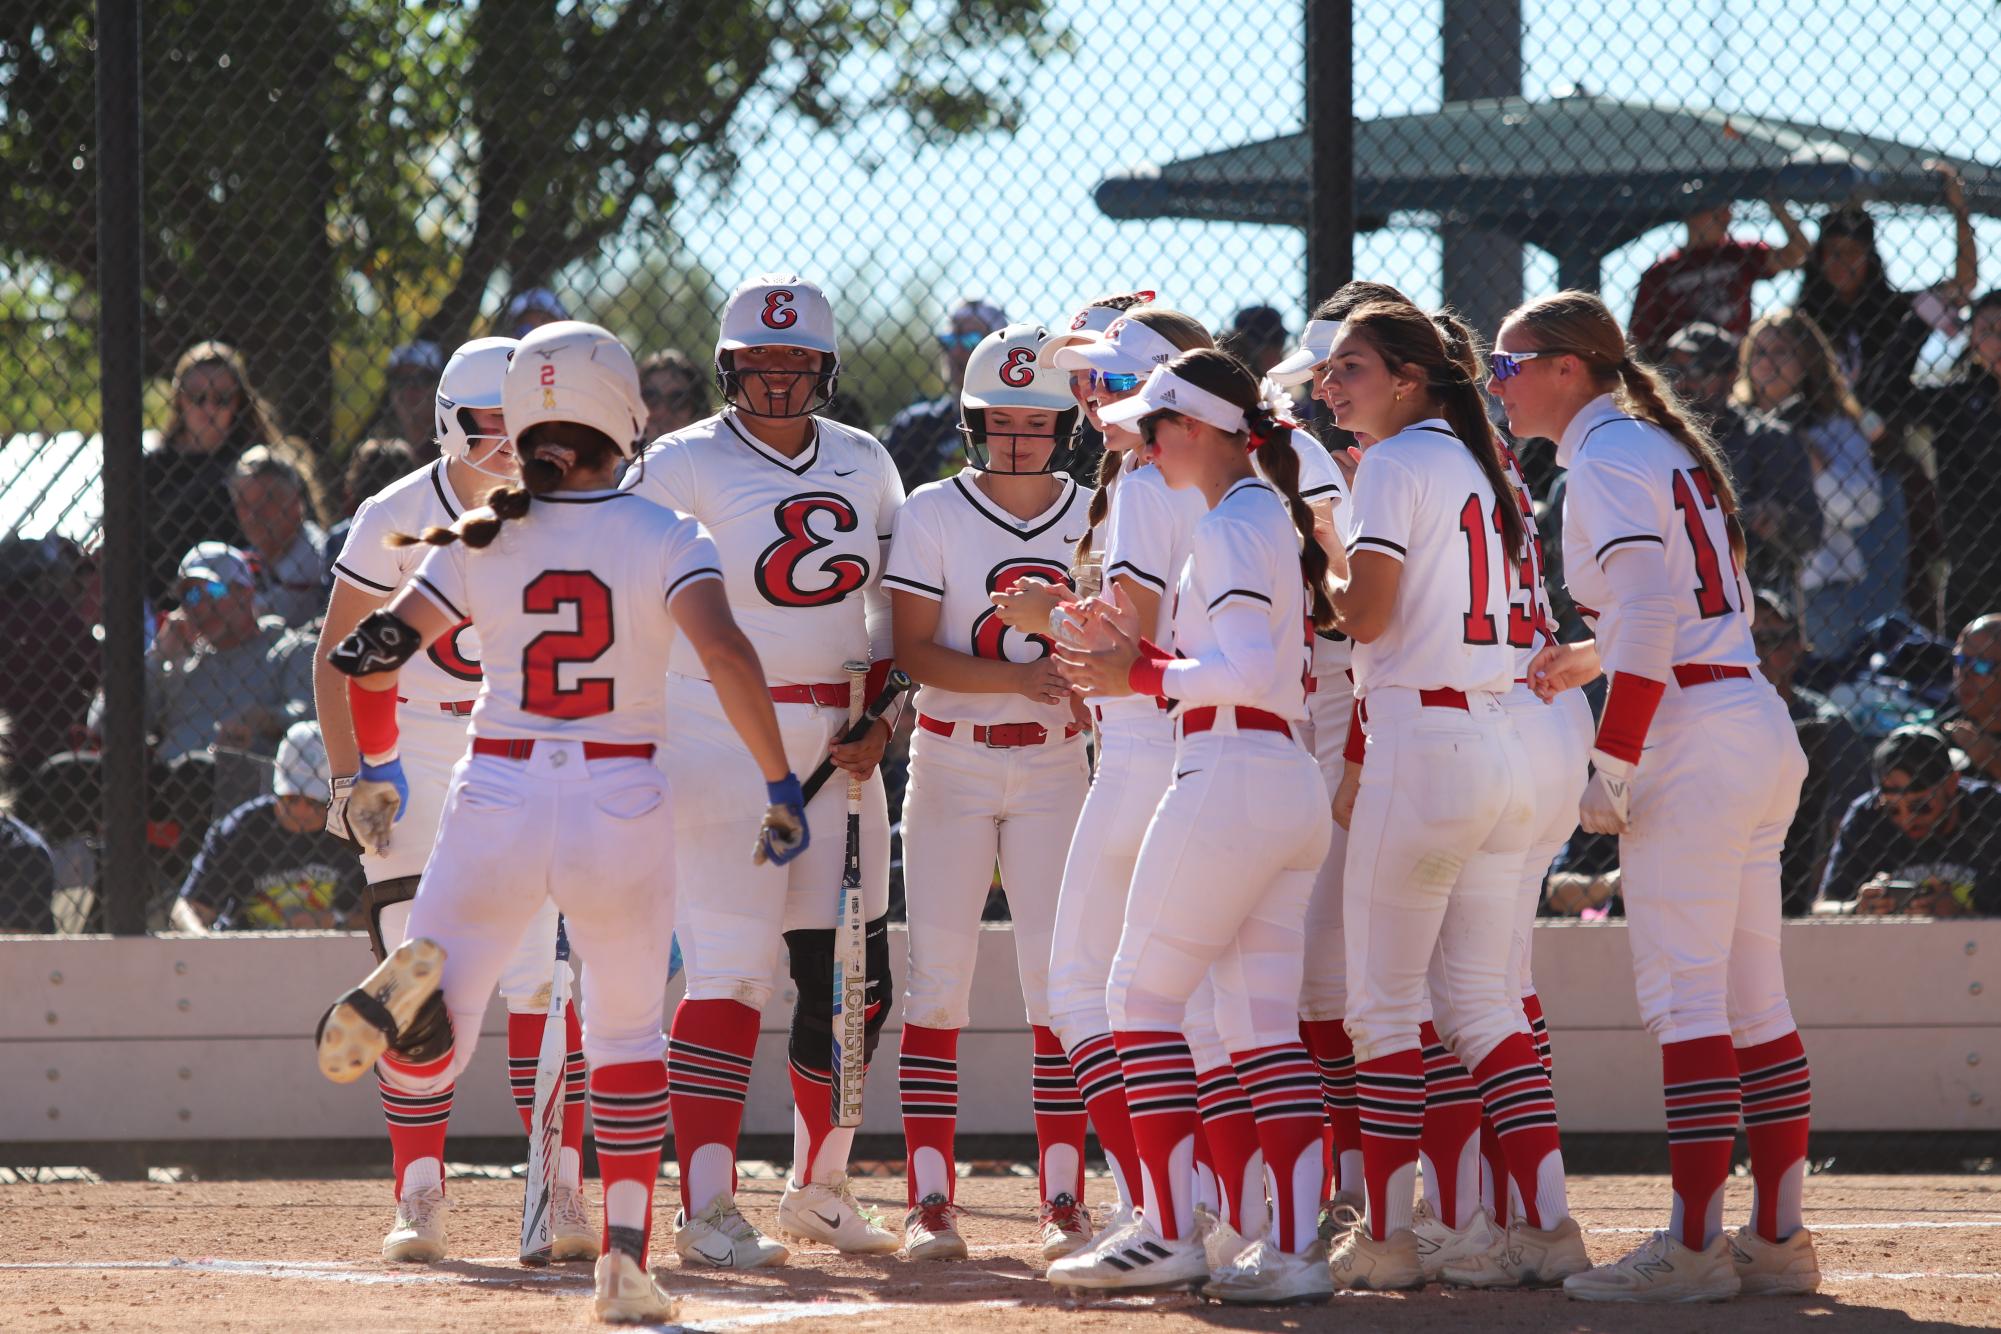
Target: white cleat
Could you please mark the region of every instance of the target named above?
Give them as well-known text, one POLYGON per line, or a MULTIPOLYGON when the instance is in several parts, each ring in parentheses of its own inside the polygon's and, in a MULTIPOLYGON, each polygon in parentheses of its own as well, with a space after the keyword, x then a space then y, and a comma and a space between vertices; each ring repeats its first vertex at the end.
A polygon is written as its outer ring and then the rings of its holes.
POLYGON ((832 1184, 810 1183, 800 1187, 788 1180, 778 1211, 778 1231, 785 1239, 829 1245, 846 1254, 892 1254, 902 1245, 896 1234, 883 1227, 876 1211, 857 1202, 850 1179, 843 1175, 832 1184))
POLYGON ((1201 1205, 1196 1205, 1193 1212, 1194 1224, 1193 1235, 1202 1242, 1206 1260, 1212 1272, 1227 1268, 1251 1243, 1224 1218, 1201 1205))
POLYGON ((1734 1268, 1740 1280, 1742 1296, 1811 1294, 1818 1290, 1821 1278, 1811 1232, 1803 1226, 1782 1242, 1768 1242, 1759 1237, 1750 1224, 1728 1237, 1734 1268))
POLYGON ((903 1253, 910 1260, 951 1260, 967 1258, 968 1248, 958 1229, 957 1219, 964 1212, 939 1192, 931 1192, 908 1211, 904 1224, 903 1253))
POLYGON ((673 1320, 679 1311, 680 1302, 668 1294, 642 1265, 626 1252, 614 1248, 597 1260, 594 1275, 595 1284, 594 1311, 600 1322, 623 1324, 658 1323, 673 1320))
POLYGON ((551 1260, 560 1261, 597 1260, 601 1249, 601 1230, 594 1220, 583 1188, 567 1186, 559 1183, 553 1189, 551 1199, 551 1260))
POLYGON ((1562 1285, 1566 1294, 1576 1300, 1647 1303, 1686 1303, 1728 1300, 1740 1294, 1741 1286, 1728 1237, 1720 1235, 1701 1251, 1692 1250, 1665 1231, 1657 1231, 1649 1240, 1618 1261, 1569 1276, 1562 1285))
POLYGON ((446 1254, 446 1200, 441 1186, 427 1186, 406 1191, 399 1202, 394 1226, 384 1237, 382 1254, 385 1261, 409 1263, 433 1263, 443 1260, 446 1254))
POLYGON ((1578 1225, 1573 1218, 1566 1218, 1550 1229, 1533 1228, 1517 1218, 1491 1251, 1445 1264, 1442 1273, 1444 1281, 1461 1287, 1484 1288, 1551 1286, 1591 1268, 1578 1225))
POLYGON ((1061 1193, 1051 1200, 1043 1202, 1040 1209, 1040 1232, 1043 1260, 1051 1262, 1079 1252, 1092 1244, 1094 1236, 1087 1209, 1069 1193, 1061 1193))
POLYGON ((676 1214, 673 1246, 684 1264, 718 1268, 749 1269, 781 1266, 787 1262, 790 1252, 784 1245, 761 1234, 740 1212, 736 1202, 728 1191, 720 1192, 690 1220, 683 1211, 676 1214))
POLYGON ((1490 1214, 1483 1208, 1477 1210, 1464 1228, 1456 1230, 1449 1227, 1431 1210, 1427 1202, 1419 1201, 1414 1212, 1412 1230, 1418 1241, 1420 1267, 1427 1282, 1437 1280, 1448 1266, 1484 1255, 1501 1247, 1505 1240, 1505 1233, 1494 1225, 1490 1214))
POLYGON ((1205 1283, 1210 1273, 1203 1245, 1193 1237, 1170 1241, 1162 1238, 1141 1214, 1091 1247, 1051 1264, 1046 1275, 1055 1286, 1094 1291, 1151 1291, 1178 1290, 1205 1283))
POLYGON ((326 1078, 338 1083, 352 1083, 368 1072, 392 1042, 394 1035, 407 1027, 440 984, 445 953, 434 941, 421 938, 402 943, 355 989, 336 1002, 322 1019, 316 1039, 319 1067, 326 1078))
POLYGON ((1417 1289, 1424 1286, 1425 1278, 1420 1259, 1420 1247, 1415 1233, 1409 1228, 1398 1229, 1380 1241, 1374 1240, 1366 1226, 1356 1226, 1341 1240, 1330 1261, 1331 1280, 1335 1288, 1386 1291, 1417 1289))
POLYGON ((1247 1245, 1229 1265, 1215 1269, 1201 1291, 1203 1296, 1227 1303, 1253 1305, 1286 1305, 1324 1302, 1331 1297, 1333 1289, 1325 1243, 1317 1240, 1304 1251, 1296 1254, 1282 1250, 1267 1239, 1247 1245))

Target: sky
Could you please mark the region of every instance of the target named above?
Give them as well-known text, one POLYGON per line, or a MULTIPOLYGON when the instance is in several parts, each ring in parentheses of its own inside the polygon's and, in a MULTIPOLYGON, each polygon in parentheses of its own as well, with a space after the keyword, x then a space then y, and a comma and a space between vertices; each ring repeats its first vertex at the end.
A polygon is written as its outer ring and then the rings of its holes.
MULTIPOLYGON (((1077 37, 1075 52, 1025 69, 994 58, 983 69, 1019 80, 1027 113, 1017 134, 920 147, 891 124, 866 134, 822 135, 779 117, 750 149, 729 195, 696 188, 671 218, 690 255, 728 285, 755 272, 792 268, 823 279, 845 321, 879 320, 913 283, 944 304, 959 293, 993 297, 1013 314, 1053 323, 1093 294, 1143 285, 1214 326, 1251 301, 1277 305, 1295 330, 1304 316, 1303 242, 1294 228, 1169 221, 1116 222, 1100 214, 1090 192, 1103 176, 1301 129, 1304 91, 1300 0, 1171 0, 1142 7, 1056 0, 1052 11, 1077 37)), ((1991 109, 2001 32, 1996 6, 1980 0, 1894 0, 1873 4, 1803 0, 1525 0, 1524 93, 1534 99, 1583 90, 1632 100, 1722 107, 1862 130, 2001 162, 2001 130, 1982 114, 1991 109)), ((1355 105, 1362 118, 1434 109, 1440 104, 1439 4, 1355 4, 1355 105)), ((1430 232, 1403 228, 1358 237, 1355 274, 1393 282, 1424 301, 1439 299, 1438 250, 1430 232)), ((1933 283, 1951 270, 1950 227, 1941 215, 1885 222, 1880 235, 1891 281, 1905 288, 1933 283)), ((1606 261, 1603 287, 1615 310, 1626 311, 1641 268, 1679 239, 1672 227, 1648 234, 1606 261)), ((1555 264, 1531 248, 1526 263, 1529 294, 1555 289, 1555 264)), ((1766 209, 1741 205, 1738 232, 1782 239, 1766 209)), ((1785 300, 1794 280, 1782 279, 1760 290, 1764 305, 1785 300)), ((859 65, 851 76, 864 91, 891 71, 859 65)), ((1983 254, 2001 237, 2001 224, 1981 222, 1983 254)))

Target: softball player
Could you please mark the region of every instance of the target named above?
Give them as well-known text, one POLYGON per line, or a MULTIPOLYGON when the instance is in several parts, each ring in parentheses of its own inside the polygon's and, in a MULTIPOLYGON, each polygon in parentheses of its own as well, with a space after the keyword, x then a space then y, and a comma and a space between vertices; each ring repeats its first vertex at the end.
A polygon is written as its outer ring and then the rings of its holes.
MULTIPOLYGON (((392 536, 451 524, 488 490, 517 478, 514 454, 501 420, 502 383, 516 340, 484 337, 457 349, 442 373, 436 396, 435 435, 442 457, 363 502, 336 563, 334 589, 320 635, 314 682, 318 711, 335 778, 328 830, 355 842, 344 811, 358 763, 344 680, 325 659, 328 651, 408 582, 423 554, 420 548, 391 546, 392 536)), ((465 620, 408 665, 399 677, 399 727, 412 801, 386 852, 360 848, 368 886, 370 944, 379 962, 404 938, 410 907, 440 819, 450 771, 466 751, 466 723, 481 682, 478 632, 465 620)), ((453 1096, 449 1086, 414 1102, 384 1082, 381 1091, 391 1142, 398 1215, 382 1246, 385 1259, 428 1263, 444 1258, 446 1221, 441 1158, 453 1096)), ((534 1077, 553 976, 557 910, 550 903, 532 920, 499 978, 507 1009, 510 1084, 526 1130, 531 1110, 534 1077)), ((581 1186, 586 1074, 576 1011, 567 1011, 566 1109, 557 1184, 551 1200, 554 1259, 591 1259, 598 1254, 598 1236, 581 1186)))
POLYGON ((673 901, 658 885, 655 863, 673 847, 671 799, 654 760, 663 718, 662 670, 677 630, 721 685, 718 691, 767 783, 768 810, 754 845, 759 860, 787 861, 807 844, 800 786, 789 768, 755 651, 730 618, 715 546, 694 522, 612 488, 618 464, 634 452, 646 414, 630 353, 596 325, 557 320, 523 339, 503 381, 505 424, 519 451, 524 485, 495 492, 485 506, 423 536, 432 548, 406 587, 333 650, 332 663, 346 675, 362 764, 348 816, 365 841, 381 846, 409 791, 399 758, 395 692, 403 664, 468 618, 483 627, 487 675, 471 719, 471 749, 455 768, 439 835, 411 913, 408 940, 322 1021, 319 1058, 330 1077, 353 1078, 379 1057, 384 1082, 417 1099, 447 1085, 472 1057, 485 1004, 521 931, 553 895, 590 967, 584 980, 585 1031, 605 1199, 604 1253, 597 1262, 595 1313, 608 1322, 670 1320, 677 1307, 646 1271, 651 1199, 669 1107, 661 997, 673 927, 673 901))
POLYGON ((1085 500, 1062 469, 1075 436, 1078 412, 1061 377, 1036 365, 1047 329, 1016 323, 989 335, 971 354, 961 397, 970 466, 956 477, 919 488, 900 511, 884 585, 891 593, 897 662, 922 686, 903 821, 910 950, 899 1070, 909 1162, 905 1252, 911 1258, 964 1258, 953 1197, 958 1034, 967 1021, 981 915, 998 857, 1011 915, 1021 984, 1033 1037, 1035 1111, 1044 1259, 1057 1259, 1089 1240, 1091 1229, 1082 1203, 1085 1114, 1064 1050, 1050 1027, 1047 976, 1061 867, 1089 781, 1082 726, 1072 714, 1070 692, 1049 658, 1049 640, 1008 630, 988 595, 1029 576, 1068 586, 1070 553, 1085 534, 1085 500))
POLYGON ((1350 312, 1321 372, 1322 393, 1341 427, 1374 438, 1355 477, 1355 528, 1348 579, 1334 593, 1339 626, 1353 638, 1358 720, 1334 811, 1350 828, 1344 879, 1348 1029, 1355 1051, 1367 1217, 1344 1238, 1333 1260, 1334 1282, 1343 1287, 1402 1288, 1425 1281, 1411 1208, 1425 1097, 1421 1026, 1430 1000, 1446 1045, 1475 1074, 1486 1105, 1515 1107, 1508 1131, 1555 1145, 1553 1102, 1507 978, 1515 894, 1529 837, 1530 784, 1520 739, 1498 700, 1513 681, 1514 649, 1506 642, 1510 560, 1526 533, 1475 386, 1426 315, 1410 306, 1375 301, 1350 312))
MULTIPOLYGON (((728 298, 715 354, 724 410, 654 443, 625 482, 627 488, 700 520, 718 545, 731 610, 760 654, 794 768, 815 767, 848 720, 847 661, 872 660, 871 696, 889 672, 892 648, 888 599, 879 584, 903 487, 891 458, 872 436, 815 414, 833 395, 840 362, 831 307, 819 287, 796 276, 768 275, 745 282, 728 298)), ((853 1130, 833 1128, 830 1101, 833 935, 844 850, 840 839, 824 840, 794 865, 745 871, 739 849, 755 834, 757 768, 721 709, 717 688, 692 650, 677 646, 669 663, 665 769, 681 795, 675 813, 687 994, 674 1015, 670 1060, 683 1209, 675 1241, 683 1261, 726 1268, 782 1264, 788 1251, 752 1228, 735 1206, 735 1151, 759 1024, 781 942, 787 947, 798 995, 789 1046, 796 1151, 777 1219, 780 1232, 854 1253, 891 1253, 900 1240, 856 1203, 845 1172, 853 1130)), ((860 742, 831 748, 838 765, 865 778, 860 852, 867 909, 868 1053, 872 1057, 890 996, 887 945, 889 830, 882 781, 875 769, 892 729, 884 719, 860 742)), ((823 827, 840 827, 845 783, 831 783, 817 801, 823 827)))
POLYGON ((1124 1289, 1206 1282, 1205 1294, 1229 1301, 1265 1303, 1322 1299, 1332 1291, 1315 1219, 1320 1196, 1320 1110, 1316 1075, 1296 1028, 1305 904, 1331 838, 1325 793, 1314 760, 1295 737, 1304 720, 1305 625, 1328 619, 1325 554, 1313 539, 1313 514, 1297 493, 1297 457, 1247 369, 1226 354, 1202 348, 1153 371, 1137 396, 1100 412, 1108 424, 1137 423, 1164 479, 1211 506, 1198 525, 1173 600, 1173 657, 1139 639, 1129 610, 1100 615, 1113 646, 1096 652, 1058 649, 1058 666, 1086 694, 1173 698, 1174 776, 1144 834, 1106 996, 1147 1185, 1145 1214, 1050 1268, 1051 1280, 1070 1287, 1124 1289), (1254 1116, 1273 1199, 1272 1228, 1216 1273, 1192 1227, 1196 1067, 1182 1029, 1188 1001, 1207 977, 1221 1040, 1254 1116), (1265 480, 1253 468, 1247 444, 1258 452, 1265 480))
POLYGON ((1758 674, 1733 487, 1713 445, 1682 416, 1652 370, 1636 362, 1615 319, 1595 295, 1569 291, 1519 307, 1499 330, 1490 385, 1518 435, 1548 435, 1570 473, 1565 503, 1564 562, 1571 592, 1599 631, 1596 642, 1548 646, 1531 666, 1531 683, 1545 696, 1607 672, 1611 683, 1591 755, 1594 770, 1580 807, 1585 829, 1621 834, 1620 857, 1641 1014, 1661 1044, 1674 1199, 1670 1226, 1620 1261, 1566 1279, 1566 1292, 1586 1300, 1681 1301, 1815 1290, 1820 1279, 1812 1241, 1799 1216, 1810 1101, 1808 1067, 1787 1000, 1779 951, 1779 858, 1806 764, 1783 703, 1758 674), (1750 1143, 1755 1190, 1752 1223, 1727 1238, 1722 1232, 1722 1190, 1740 1114, 1750 1143))

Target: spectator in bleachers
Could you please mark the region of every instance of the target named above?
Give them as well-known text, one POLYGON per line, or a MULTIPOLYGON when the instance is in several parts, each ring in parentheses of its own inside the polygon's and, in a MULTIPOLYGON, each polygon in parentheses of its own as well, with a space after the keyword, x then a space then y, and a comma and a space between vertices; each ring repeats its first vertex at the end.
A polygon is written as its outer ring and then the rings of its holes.
POLYGON ((214 341, 197 344, 183 354, 175 367, 170 415, 155 445, 143 457, 142 477, 147 509, 145 594, 156 602, 174 587, 179 556, 198 542, 217 539, 240 547, 245 540, 230 499, 228 483, 237 458, 253 445, 280 446, 283 435, 272 409, 254 389, 241 355, 229 345, 214 341))
POLYGON ((240 524, 256 557, 255 569, 260 609, 296 629, 323 615, 330 590, 326 581, 326 534, 315 520, 317 507, 308 480, 292 464, 263 447, 255 447, 239 458, 231 483, 231 496, 240 524))
POLYGON ((1954 643, 1953 704, 1941 721, 1941 730, 1967 757, 1972 777, 2001 782, 2001 613, 1988 613, 1969 622, 1954 643))
POLYGON ((881 434, 881 440, 899 469, 907 492, 956 469, 961 456, 959 397, 970 354, 987 334, 1006 325, 1007 315, 997 306, 983 299, 967 298, 952 310, 937 336, 944 387, 938 397, 916 401, 895 416, 881 434))
POLYGON ((543 324, 571 318, 570 313, 554 292, 544 287, 534 287, 519 292, 508 301, 499 325, 503 336, 519 339, 543 324))
POLYGON ((1686 243, 1649 267, 1640 279, 1628 336, 1648 361, 1660 361, 1673 332, 1693 322, 1709 322, 1743 338, 1751 322, 1751 291, 1756 281, 1801 267, 1810 245, 1798 222, 1782 200, 1774 199, 1769 203, 1786 236, 1786 245, 1776 248, 1764 242, 1731 239, 1732 205, 1727 201, 1708 205, 1686 215, 1686 243))
POLYGON ((1943 633, 1955 636, 1969 621, 2001 604, 2001 543, 1997 543, 1997 515, 2001 515, 2001 478, 1994 469, 1995 443, 2001 439, 2001 288, 1981 294, 1972 304, 1965 355, 1953 378, 1939 387, 1915 389, 1911 397, 1911 419, 1928 431, 1936 464, 1945 546, 1951 566, 1945 591, 1943 633))
POLYGON ((427 339, 419 339, 400 345, 392 351, 387 370, 387 425, 391 433, 405 442, 420 463, 435 460, 438 454, 435 442, 436 388, 445 361, 439 344, 427 339))
POLYGON ((1902 598, 1908 544, 1901 491, 1883 484, 1861 425, 1861 410, 1842 379, 1824 335, 1811 321, 1791 310, 1779 310, 1757 320, 1745 342, 1733 398, 1740 405, 1772 414, 1798 435, 1807 448, 1823 520, 1822 542, 1808 557, 1803 573, 1803 627, 1809 646, 1824 657, 1842 656, 1870 620, 1894 610, 1902 598))
POLYGON ((209 930, 341 929, 359 909, 365 881, 351 847, 324 830, 330 785, 325 747, 316 722, 302 721, 289 728, 278 750, 269 794, 257 796, 228 813, 211 827, 172 911, 175 929, 200 933, 209 930))
POLYGON ((1930 916, 1995 915, 2001 906, 2001 789, 1983 781, 1962 779, 1955 769, 1950 744, 1940 732, 1924 724, 1899 728, 1877 746, 1873 759, 1877 788, 1853 801, 1843 819, 1820 891, 1821 911, 1851 911, 1860 915, 1912 914, 1930 916))
POLYGON ((11 726, 6 716, 0 713, 0 933, 50 934, 56 930, 54 903, 57 886, 55 866, 49 847, 36 831, 16 817, 14 810, 18 768, 12 746, 11 726))
POLYGON ((354 447, 344 470, 337 521, 328 530, 323 544, 324 578, 330 590, 332 583, 332 565, 345 545, 353 515, 361 503, 418 467, 415 455, 407 443, 396 437, 370 437, 354 447))
POLYGON ((86 599, 86 587, 95 580, 95 559, 69 540, 53 536, 36 539, 13 536, 0 541, 0 711, 16 720, 11 735, 12 753, 21 773, 32 773, 51 755, 78 746, 98 680, 101 651, 94 635, 94 598, 86 599))
POLYGON ((1754 585, 1796 591, 1808 555, 1821 543, 1823 517, 1814 492, 1813 468, 1805 444, 1790 428, 1770 415, 1731 401, 1742 341, 1714 323, 1698 322, 1680 328, 1668 341, 1663 366, 1684 398, 1709 420, 1711 433, 1725 456, 1737 488, 1740 515, 1747 540, 1747 574, 1754 585))
POLYGON ((1261 378, 1287 353, 1290 337, 1279 312, 1270 306, 1254 305, 1239 310, 1233 318, 1230 329, 1220 334, 1216 341, 1218 347, 1230 352, 1251 368, 1254 374, 1261 378))
POLYGON ((648 355, 639 367, 642 396, 648 415, 644 438, 649 442, 707 417, 714 411, 707 370, 677 349, 665 349, 648 355))
POLYGON ((1839 822, 1853 800, 1870 784, 1870 752, 1855 728, 1831 700, 1795 682, 1804 647, 1797 620, 1788 602, 1775 591, 1760 589, 1755 596, 1753 634, 1763 673, 1786 703, 1808 763, 1807 776, 1782 855, 1781 877, 1784 911, 1793 916, 1810 911, 1839 822))
POLYGON ((1578 830, 1558 856, 1545 880, 1541 914, 1546 916, 1577 917, 1596 919, 1623 915, 1617 837, 1591 834, 1578 830))

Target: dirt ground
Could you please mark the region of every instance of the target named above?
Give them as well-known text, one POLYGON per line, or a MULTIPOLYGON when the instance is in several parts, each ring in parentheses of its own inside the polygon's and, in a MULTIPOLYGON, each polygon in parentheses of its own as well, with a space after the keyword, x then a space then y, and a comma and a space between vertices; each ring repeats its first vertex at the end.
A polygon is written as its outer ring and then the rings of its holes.
MULTIPOLYGON (((680 1269, 670 1246, 675 1186, 662 1182, 653 1262, 684 1303, 681 1321, 689 1329, 781 1328, 799 1334, 869 1331, 982 1334, 1004 1329, 1125 1330, 1434 1329, 1443 1322, 1480 1330, 1752 1331, 1807 1327, 1828 1333, 2001 1327, 2001 1178, 1813 1176, 1805 1200, 1827 1283, 1816 1298, 1747 1300, 1720 1307, 1653 1309, 1586 1307, 1552 1292, 1470 1293, 1435 1287, 1414 1295, 1343 1294, 1329 1306, 1284 1312, 1225 1309, 1182 1296, 1070 1302, 1049 1289, 1032 1245, 1033 1182, 1018 1173, 969 1177, 958 1186, 972 1258, 922 1266, 896 1259, 843 1260, 829 1251, 796 1250, 788 1268, 744 1275, 680 1269)), ((513 1262, 521 1186, 510 1180, 463 1178, 449 1182, 451 1261, 434 1267, 387 1267, 375 1257, 391 1213, 385 1180, 0 1184, 0 1327, 10 1331, 328 1331, 332 1334, 590 1328, 588 1265, 529 1272, 513 1262)), ((1665 1218, 1666 1183, 1657 1177, 1574 1177, 1571 1197, 1596 1259, 1616 1258, 1665 1218)), ((744 1212, 763 1227, 771 1225, 781 1185, 773 1173, 745 1180, 744 1212)), ((900 1217, 904 1194, 900 1177, 860 1181, 862 1199, 900 1217)), ((1732 1181, 1728 1218, 1740 1222, 1749 1203, 1749 1182, 1732 1181)))

